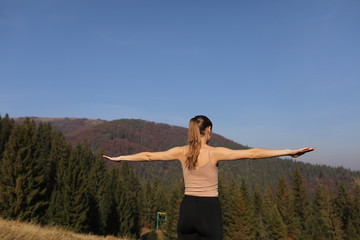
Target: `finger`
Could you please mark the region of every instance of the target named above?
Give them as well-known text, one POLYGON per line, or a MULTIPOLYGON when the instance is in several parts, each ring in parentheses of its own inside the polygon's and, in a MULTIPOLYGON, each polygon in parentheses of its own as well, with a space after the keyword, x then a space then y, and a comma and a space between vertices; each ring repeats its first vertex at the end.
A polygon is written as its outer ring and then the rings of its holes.
POLYGON ((317 148, 313 147, 308 147, 307 150, 308 152, 311 151, 315 150, 317 148))

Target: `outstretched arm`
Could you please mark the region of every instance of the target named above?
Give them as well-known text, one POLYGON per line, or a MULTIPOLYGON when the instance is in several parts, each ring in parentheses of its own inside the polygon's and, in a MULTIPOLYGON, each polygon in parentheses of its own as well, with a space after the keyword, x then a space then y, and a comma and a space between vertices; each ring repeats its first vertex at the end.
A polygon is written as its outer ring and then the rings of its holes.
POLYGON ((103 157, 113 161, 154 161, 158 160, 160 161, 175 160, 179 160, 182 152, 183 152, 182 147, 177 147, 161 152, 143 152, 135 154, 122 156, 114 157, 110 157, 106 155, 103 155, 103 157))
POLYGON ((315 150, 315 148, 310 147, 302 148, 294 150, 287 149, 281 150, 274 150, 270 149, 256 148, 245 150, 234 150, 226 148, 218 147, 216 147, 214 153, 216 161, 225 160, 250 159, 268 158, 275 157, 286 156, 290 156, 295 158, 300 156, 308 152, 315 150))

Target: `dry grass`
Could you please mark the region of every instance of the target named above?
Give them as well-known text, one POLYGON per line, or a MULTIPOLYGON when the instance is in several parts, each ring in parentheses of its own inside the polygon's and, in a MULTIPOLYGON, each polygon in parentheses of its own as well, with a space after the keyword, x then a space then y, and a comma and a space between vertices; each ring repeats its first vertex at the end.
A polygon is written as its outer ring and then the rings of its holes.
POLYGON ((122 239, 111 236, 103 237, 96 236, 92 235, 78 234, 68 231, 58 227, 43 227, 36 225, 27 223, 23 223, 16 221, 9 221, 0 219, 0 240, 131 240, 129 239, 122 239))

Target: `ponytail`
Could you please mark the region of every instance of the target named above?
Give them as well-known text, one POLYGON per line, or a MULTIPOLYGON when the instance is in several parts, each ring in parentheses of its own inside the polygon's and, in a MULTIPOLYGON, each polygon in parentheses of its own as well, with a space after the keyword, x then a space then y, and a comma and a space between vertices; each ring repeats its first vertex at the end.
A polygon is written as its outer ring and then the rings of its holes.
POLYGON ((189 147, 187 154, 186 152, 186 157, 185 166, 190 170, 196 169, 195 168, 197 163, 197 159, 200 152, 201 144, 201 135, 205 134, 204 133, 204 131, 208 126, 212 127, 212 123, 211 122, 206 116, 200 116, 202 115, 194 117, 190 120, 189 125, 188 141, 189 147))

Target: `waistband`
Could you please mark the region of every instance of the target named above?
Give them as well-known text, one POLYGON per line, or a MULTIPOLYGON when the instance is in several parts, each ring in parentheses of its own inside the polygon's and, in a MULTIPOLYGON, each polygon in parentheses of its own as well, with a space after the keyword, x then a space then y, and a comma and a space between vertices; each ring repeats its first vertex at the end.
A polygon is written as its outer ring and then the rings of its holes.
POLYGON ((184 199, 218 199, 218 197, 208 196, 200 196, 188 195, 184 195, 184 199))

